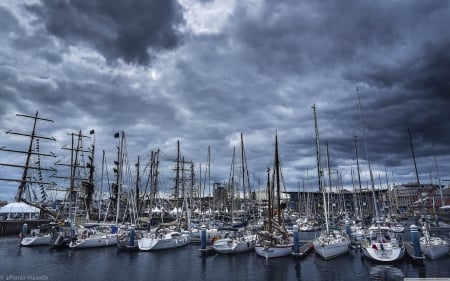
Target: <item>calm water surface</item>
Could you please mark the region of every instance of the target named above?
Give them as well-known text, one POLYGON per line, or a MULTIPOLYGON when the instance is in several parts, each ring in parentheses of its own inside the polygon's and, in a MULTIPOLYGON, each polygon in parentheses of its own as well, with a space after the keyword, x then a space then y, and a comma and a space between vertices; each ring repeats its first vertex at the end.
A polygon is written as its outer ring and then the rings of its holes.
POLYGON ((250 252, 232 256, 224 255, 202 256, 198 250, 199 245, 190 245, 178 249, 156 252, 123 252, 114 247, 79 250, 64 249, 60 250, 53 250, 46 247, 36 247, 32 248, 18 247, 18 239, 14 237, 2 237, 0 241, 0 281, 5 280, 124 280, 132 281, 137 280, 196 280, 247 280, 251 281, 296 280, 402 280, 406 277, 422 278, 429 277, 450 277, 450 256, 437 260, 425 260, 425 266, 418 266, 414 264, 407 258, 400 262, 392 265, 384 265, 376 264, 362 257, 358 249, 351 250, 349 254, 328 261, 324 261, 313 253, 301 259, 287 257, 267 260, 258 256, 254 252, 250 252))

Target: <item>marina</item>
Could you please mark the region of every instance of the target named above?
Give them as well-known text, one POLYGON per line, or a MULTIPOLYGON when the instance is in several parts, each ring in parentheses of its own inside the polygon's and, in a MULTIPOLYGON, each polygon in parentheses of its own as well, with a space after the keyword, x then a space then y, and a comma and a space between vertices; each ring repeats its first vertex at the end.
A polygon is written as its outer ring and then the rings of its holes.
MULTIPOLYGON (((145 280, 149 277, 154 280, 402 280, 407 277, 450 277, 448 268, 450 231, 444 197, 448 189, 429 187, 425 192, 417 176, 417 186, 411 186, 403 204, 396 188, 387 186, 385 190, 373 188, 364 194, 354 188, 353 192, 333 191, 324 174, 315 105, 313 106, 316 134, 318 192, 286 192, 282 179, 277 132, 275 136, 273 168, 266 168, 266 186, 258 196, 244 179, 248 177, 243 138, 241 133, 241 169, 235 169, 235 149, 233 153, 229 183, 214 183, 212 197, 201 196, 201 186, 194 185, 193 164, 188 168, 180 154, 180 145, 178 141, 173 194, 164 197, 159 189, 158 152, 152 152, 147 172, 148 181, 144 187, 140 182, 139 158, 136 166, 137 180, 126 182, 124 178, 130 170, 126 152, 126 137, 123 131, 116 134, 118 152, 113 171, 114 179, 106 181, 110 188, 106 194, 97 191, 94 179, 94 142, 89 149, 83 149, 83 132, 71 133, 70 162, 63 165, 59 160, 54 165, 67 167, 70 177, 64 176, 70 185, 61 192, 64 196, 58 203, 48 200, 46 191, 53 190, 34 180, 31 171, 37 171, 42 182, 41 166, 34 167, 32 163, 41 163, 33 156, 52 155, 38 152, 40 136, 36 133, 37 120, 47 120, 37 116, 20 115, 35 120, 31 134, 19 134, 31 138, 24 166, 14 165, 24 170, 15 201, 2 207, 2 236, 0 240, 0 257, 4 262, 0 276, 2 280, 145 280), (424 195, 434 196, 440 191, 441 205, 423 199, 424 195), (43 193, 41 202, 29 195, 37 191, 43 193), (242 186, 237 182, 238 175, 242 178, 242 186), (187 169, 191 172, 190 179, 185 173, 187 169)), ((55 183, 45 182, 53 187, 55 183)))
MULTIPOLYGON (((254 251, 246 252, 234 255, 223 255, 219 254, 205 255, 198 251, 199 245, 193 244, 173 250, 166 250, 154 252, 132 251, 122 251, 115 247, 108 247, 82 250, 64 249, 52 249, 48 247, 17 247, 18 241, 17 237, 1 237, 0 242, 0 258, 2 262, 0 273, 2 280, 59 280, 63 281, 76 280, 197 280, 246 280, 250 281, 263 280, 402 280, 406 278, 442 278, 450 276, 449 262, 450 256, 443 257, 435 260, 425 259, 422 264, 418 264, 408 257, 391 264, 379 264, 363 257, 358 248, 352 249, 347 253, 331 260, 325 260, 313 252, 303 257, 297 257, 287 256, 274 259, 267 259, 257 256, 254 251)), ((310 233, 302 233, 302 239, 308 239, 312 237, 310 233)))
POLYGON ((9 0, 0 2, 1 23, 0 72, 0 280, 169 280, 308 281, 423 280, 450 280, 450 67, 450 1, 261 1, 169 0, 83 1, 9 0))

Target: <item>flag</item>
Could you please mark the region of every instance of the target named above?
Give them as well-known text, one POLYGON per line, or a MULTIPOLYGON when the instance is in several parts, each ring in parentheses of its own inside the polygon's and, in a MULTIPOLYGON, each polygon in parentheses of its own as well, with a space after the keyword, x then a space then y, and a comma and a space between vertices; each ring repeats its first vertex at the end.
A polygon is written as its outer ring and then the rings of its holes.
POLYGON ((115 132, 114 138, 119 138, 119 132, 117 132, 116 134, 115 132))
POLYGON ((90 130, 90 133, 91 135, 94 134, 94 129, 90 130))

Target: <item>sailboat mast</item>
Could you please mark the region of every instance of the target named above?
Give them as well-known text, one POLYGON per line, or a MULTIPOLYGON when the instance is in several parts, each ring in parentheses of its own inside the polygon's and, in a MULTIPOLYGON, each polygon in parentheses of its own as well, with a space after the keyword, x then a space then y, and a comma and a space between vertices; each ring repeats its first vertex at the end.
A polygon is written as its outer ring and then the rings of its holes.
POLYGON ((241 134, 241 158, 242 164, 241 162, 242 168, 242 179, 244 195, 243 201, 244 203, 244 218, 246 221, 247 217, 247 204, 251 204, 249 203, 252 199, 252 193, 250 184, 250 180, 248 168, 247 163, 245 150, 242 131, 241 134))
MULTIPOLYGON (((26 161, 23 172, 21 182, 18 188, 18 191, 15 198, 17 202, 23 201, 23 193, 26 187, 28 170, 30 165, 31 155, 33 154, 32 150, 34 141, 34 139, 39 137, 36 134, 37 119, 38 120, 42 120, 51 122, 55 122, 52 120, 38 117, 38 111, 36 111, 35 116, 31 116, 20 114, 16 114, 16 116, 25 117, 34 119, 32 131, 31 135, 29 135, 31 139, 30 140, 29 146, 28 148, 26 161)), ((48 138, 53 140, 55 140, 52 138, 48 138)))
MULTIPOLYGON (((363 200, 362 199, 361 197, 362 195, 362 191, 361 180, 360 171, 359 160, 357 144, 357 136, 354 136, 355 152, 356 156, 357 168, 358 177, 359 191, 359 197, 360 195, 359 201, 363 200)), ((360 201, 360 206, 359 204, 360 210, 360 215, 362 218, 363 214, 363 210, 360 201)))
POLYGON ((328 206, 331 207, 331 212, 332 220, 335 213, 333 206, 333 204, 330 204, 330 195, 332 198, 332 188, 331 171, 329 153, 328 140, 327 142, 326 140, 326 144, 327 162, 328 173, 329 185, 330 192, 329 192, 327 197, 328 199, 328 203, 332 206, 328 206))
MULTIPOLYGON (((86 207, 87 217, 89 217, 92 208, 94 189, 94 176, 95 166, 94 162, 95 152, 95 135, 94 138, 94 142, 91 146, 91 149, 90 154, 88 157, 90 161, 88 165, 89 169, 89 176, 87 186, 86 207)), ((95 131, 91 130, 90 134, 93 134, 94 132, 95 131)))
POLYGON ((316 108, 315 103, 312 107, 314 115, 315 128, 316 142, 317 167, 318 173, 318 177, 319 191, 322 192, 323 198, 323 207, 325 219, 326 229, 327 233, 329 233, 329 226, 328 217, 327 202, 324 188, 322 186, 322 173, 320 157, 320 150, 319 133, 317 119, 316 108))
POLYGON ((282 221, 281 199, 280 182, 280 167, 279 160, 278 141, 277 135, 276 133, 275 146, 275 154, 276 182, 277 199, 277 203, 278 213, 277 211, 278 218, 278 222, 281 223, 282 221))
POLYGON ((410 128, 408 126, 408 131, 410 144, 411 148, 412 155, 415 169, 416 179, 417 180, 419 197, 421 204, 421 209, 424 210, 424 206, 422 196, 421 186, 417 167, 416 162, 414 151, 411 134, 410 128))
POLYGON ((211 155, 210 146, 208 146, 207 164, 208 174, 208 194, 209 192, 208 199, 209 217, 210 219, 212 214, 211 203, 211 196, 213 199, 213 204, 214 208, 216 207, 215 196, 212 196, 211 193, 211 166, 210 168, 211 162, 211 155))
POLYGON ((315 105, 312 106, 312 107, 314 114, 315 128, 316 144, 316 148, 317 166, 318 182, 319 192, 323 192, 322 187, 322 180, 321 182, 322 177, 322 173, 320 159, 320 152, 319 135, 317 122, 316 109, 315 105))
POLYGON ((79 180, 79 172, 77 168, 80 167, 79 163, 78 156, 80 152, 84 152, 82 148, 82 135, 81 130, 77 133, 71 133, 72 140, 71 149, 71 166, 70 172, 69 201, 69 219, 75 221, 77 210, 78 212, 78 193, 76 188, 75 179, 79 180), (75 145, 75 141, 74 139, 76 135, 78 137, 76 147, 75 145), (70 217, 73 216, 73 218, 70 217))
POLYGON ((118 179, 117 194, 116 201, 117 199, 116 206, 116 216, 115 221, 116 227, 118 224, 119 215, 120 209, 120 202, 122 183, 123 161, 123 153, 124 139, 125 135, 124 131, 121 131, 120 144, 118 148, 119 160, 118 179))
POLYGON ((368 151, 367 146, 365 129, 361 108, 360 101, 359 90, 357 87, 356 90, 358 101, 358 105, 360 116, 361 123, 363 131, 363 134, 365 149, 368 165, 370 176, 372 188, 373 196, 373 201, 376 218, 378 218, 378 209, 376 200, 375 189, 374 184, 373 175, 369 159, 368 151))
POLYGON ((180 160, 180 143, 178 139, 177 142, 177 152, 176 169, 175 188, 174 194, 176 202, 176 203, 177 217, 178 215, 178 207, 179 201, 178 203, 179 197, 179 184, 180 160))
POLYGON ((235 219, 234 217, 235 201, 235 181, 234 177, 235 169, 235 147, 233 147, 232 163, 231 166, 230 175, 229 186, 231 190, 231 210, 232 224, 235 219))
POLYGON ((271 234, 272 230, 272 219, 273 213, 272 204, 272 200, 270 182, 270 168, 267 167, 267 171, 266 169, 267 175, 267 193, 268 211, 268 230, 271 234))
POLYGON ((140 182, 140 156, 138 156, 136 167, 137 171, 136 180, 136 194, 135 198, 136 202, 136 209, 138 213, 138 217, 139 215, 140 206, 139 202, 140 192, 139 186, 140 182))
POLYGON ((241 131, 241 162, 242 180, 243 198, 245 204, 246 196, 246 192, 245 179, 245 175, 244 158, 244 152, 243 135, 241 131))
POLYGON ((439 187, 440 196, 441 200, 441 206, 444 206, 445 205, 442 191, 441 179, 439 173, 439 171, 436 158, 435 156, 434 159, 435 167, 438 179, 439 187))
POLYGON ((102 153, 102 167, 101 176, 100 187, 100 191, 98 201, 98 220, 100 223, 102 210, 103 192, 103 182, 104 174, 105 156, 105 150, 103 150, 102 153))

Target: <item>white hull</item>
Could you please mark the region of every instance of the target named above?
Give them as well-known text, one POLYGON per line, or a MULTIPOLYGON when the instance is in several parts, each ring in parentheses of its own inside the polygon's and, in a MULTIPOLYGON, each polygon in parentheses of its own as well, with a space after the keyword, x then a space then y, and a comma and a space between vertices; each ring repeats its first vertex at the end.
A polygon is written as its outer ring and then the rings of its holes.
POLYGON ((257 255, 262 257, 269 258, 274 258, 286 256, 290 256, 292 254, 293 248, 293 244, 289 243, 290 244, 276 245, 275 246, 269 245, 263 245, 259 244, 255 245, 255 251, 257 255))
POLYGON ((255 238, 248 237, 247 239, 236 239, 226 238, 215 241, 212 247, 216 252, 223 254, 232 254, 244 252, 252 250, 255 248, 255 238))
POLYGON ((391 262, 399 260, 403 258, 405 254, 405 248, 403 247, 393 246, 389 243, 373 243, 369 246, 363 247, 362 250, 364 256, 370 259, 381 262, 391 262))
POLYGON ((313 241, 314 250, 318 255, 324 259, 330 259, 349 252, 350 241, 347 237, 342 235, 339 233, 333 233, 329 234, 323 234, 313 241))
POLYGON ((364 241, 364 245, 362 247, 362 252, 364 256, 375 261, 382 262, 393 262, 402 259, 404 256, 406 251, 404 246, 399 243, 398 242, 392 229, 386 226, 382 226, 378 224, 369 228, 369 237, 368 241, 364 241))
POLYGON ((396 232, 397 233, 403 233, 404 231, 404 226, 400 224, 395 224, 397 225, 391 226, 392 231, 396 232))
POLYGON ((449 247, 448 243, 440 238, 436 237, 433 237, 426 241, 423 236, 420 240, 420 246, 421 250, 425 256, 431 259, 436 259, 445 256, 449 254, 449 247))
POLYGON ((21 245, 24 246, 38 246, 49 245, 51 240, 51 235, 49 234, 41 236, 34 236, 26 237, 21 240, 21 245))
POLYGON ((116 235, 110 234, 106 235, 96 235, 85 238, 75 240, 70 242, 69 247, 73 249, 91 248, 100 247, 104 247, 113 246, 117 245, 117 239, 116 235))
POLYGON ((321 257, 326 260, 342 255, 348 253, 348 245, 351 243, 345 242, 329 244, 320 244, 313 242, 314 248, 314 252, 315 252, 321 257))
POLYGON ((160 237, 146 237, 138 240, 138 244, 139 250, 144 251, 151 251, 162 250, 181 247, 186 245, 190 243, 190 238, 188 234, 181 235, 178 233, 170 233, 160 237))

